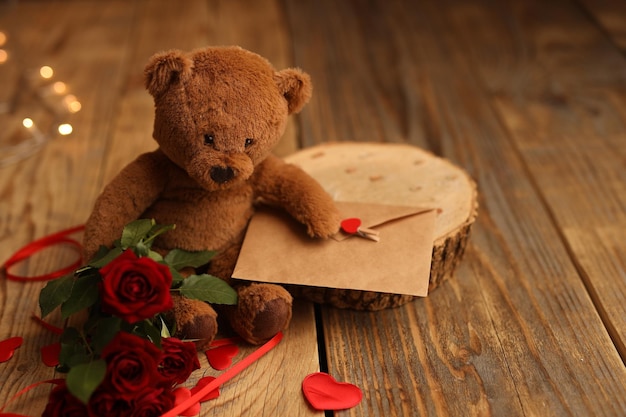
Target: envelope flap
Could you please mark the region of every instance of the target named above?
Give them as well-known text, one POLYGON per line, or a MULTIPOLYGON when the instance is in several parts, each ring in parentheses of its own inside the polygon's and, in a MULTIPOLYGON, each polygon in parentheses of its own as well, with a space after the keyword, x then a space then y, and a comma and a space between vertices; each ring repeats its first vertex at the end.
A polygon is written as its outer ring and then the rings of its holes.
MULTIPOLYGON (((342 215, 342 219, 355 218, 360 218, 362 227, 376 229, 376 227, 392 221, 434 210, 433 208, 416 207, 372 204, 368 203, 344 202, 335 202, 342 215)), ((337 241, 342 241, 353 236, 341 231, 331 238, 337 241)))

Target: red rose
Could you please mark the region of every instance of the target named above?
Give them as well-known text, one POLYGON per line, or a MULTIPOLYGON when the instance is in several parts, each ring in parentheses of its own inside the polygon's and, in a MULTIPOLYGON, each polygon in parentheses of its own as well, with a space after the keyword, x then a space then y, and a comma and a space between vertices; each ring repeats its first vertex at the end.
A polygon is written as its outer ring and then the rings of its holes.
POLYGON ((171 309, 173 305, 170 290, 172 279, 171 273, 168 267, 147 257, 137 257, 132 250, 127 250, 101 269, 100 273, 103 279, 99 287, 100 291, 103 311, 121 318, 130 323, 134 323, 141 320, 152 317, 158 313, 171 309))
POLYGON ((137 392, 147 387, 154 386, 162 382, 163 378, 158 372, 157 367, 161 360, 162 353, 152 342, 137 336, 123 332, 118 332, 112 341, 103 349, 102 356, 107 363, 107 372, 105 383, 110 384, 113 390, 118 392, 119 396, 124 399, 129 399, 135 397, 137 392))
POLYGON ((178 383, 184 383, 193 371, 200 368, 197 351, 194 342, 184 342, 176 338, 169 337, 162 339, 162 343, 163 355, 159 367, 159 371, 167 383, 171 385, 178 383))
POLYGON ((158 389, 154 388, 148 388, 138 393, 132 402, 132 411, 130 415, 133 417, 159 417, 166 412, 172 409, 175 404, 175 397, 171 390, 166 388, 162 388, 158 389))
POLYGON ((88 404, 88 413, 89 417, 121 417, 132 416, 132 407, 129 400, 122 398, 118 392, 112 388, 112 384, 101 384, 97 390, 92 395, 88 404))
POLYGON ((42 417, 58 417, 62 416, 73 417, 83 417, 87 415, 87 408, 81 401, 70 393, 67 388, 65 382, 63 382, 55 387, 51 392, 45 409, 43 412, 42 417))

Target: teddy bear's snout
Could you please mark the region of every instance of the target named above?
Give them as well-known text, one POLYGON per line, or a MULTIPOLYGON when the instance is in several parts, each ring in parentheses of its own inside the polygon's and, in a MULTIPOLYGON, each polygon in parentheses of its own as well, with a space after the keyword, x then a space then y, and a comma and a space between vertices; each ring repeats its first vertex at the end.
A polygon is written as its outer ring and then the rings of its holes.
POLYGON ((234 170, 230 167, 217 166, 213 166, 210 171, 210 176, 212 180, 219 184, 223 184, 231 180, 234 176, 234 170))

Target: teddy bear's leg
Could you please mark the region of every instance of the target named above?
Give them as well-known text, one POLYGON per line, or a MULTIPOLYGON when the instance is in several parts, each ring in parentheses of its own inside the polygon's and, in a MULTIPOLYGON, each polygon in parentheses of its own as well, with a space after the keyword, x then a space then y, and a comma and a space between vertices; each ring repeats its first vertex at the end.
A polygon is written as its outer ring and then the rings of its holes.
POLYGON ((241 337, 251 344, 261 344, 288 327, 292 314, 292 297, 283 287, 273 284, 254 283, 237 287, 239 300, 237 306, 228 306, 224 309, 224 313, 228 319, 231 326, 241 337))
MULTIPOLYGON (((292 295, 282 287, 274 284, 250 283, 226 278, 228 283, 238 291, 238 304, 234 306, 217 306, 220 316, 226 317, 232 329, 248 342, 252 344, 261 344, 289 326, 292 313, 292 295)), ((235 244, 219 253, 211 262, 208 272, 213 275, 222 278, 231 277, 242 244, 235 244)))
POLYGON ((173 296, 173 308, 167 313, 167 319, 175 324, 175 336, 181 339, 195 340, 194 341, 198 350, 205 348, 214 338, 217 332, 218 327, 217 320, 217 314, 211 306, 204 302, 180 296, 173 296))

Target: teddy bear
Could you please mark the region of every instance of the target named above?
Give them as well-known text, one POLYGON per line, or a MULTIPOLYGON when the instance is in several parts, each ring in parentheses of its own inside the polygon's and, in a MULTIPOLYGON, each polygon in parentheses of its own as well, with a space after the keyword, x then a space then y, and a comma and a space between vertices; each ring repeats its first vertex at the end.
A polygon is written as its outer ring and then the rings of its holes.
POLYGON ((213 306, 197 300, 176 297, 171 312, 178 337, 197 340, 198 349, 205 346, 215 337, 219 323, 225 322, 247 342, 259 345, 287 327, 291 319, 292 295, 283 287, 275 284, 236 282, 231 277, 248 223, 258 204, 267 204, 282 208, 299 222, 312 238, 328 238, 338 231, 341 217, 331 198, 318 183, 302 170, 272 155, 271 151, 284 132, 288 116, 299 112, 311 97, 312 87, 310 77, 300 69, 289 68, 278 71, 263 57, 239 47, 222 46, 199 49, 189 52, 174 50, 159 53, 150 58, 145 70, 145 85, 155 104, 153 136, 159 146, 155 151, 142 154, 124 168, 101 192, 86 223, 84 239, 85 256, 89 260, 101 245, 111 246, 126 224, 138 218, 153 218, 160 224, 175 224, 176 228, 160 236, 152 246, 162 254, 175 248, 191 251, 214 250, 218 253, 206 267, 206 272, 225 280, 238 292, 238 303, 234 306, 213 306))

